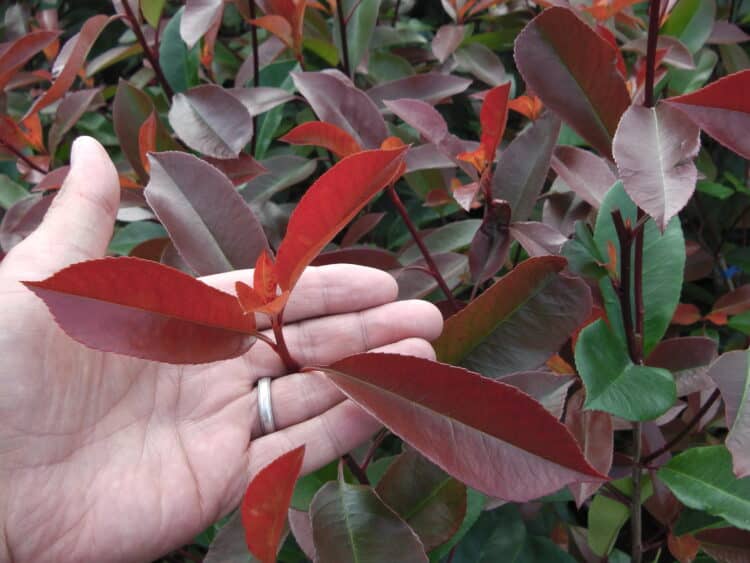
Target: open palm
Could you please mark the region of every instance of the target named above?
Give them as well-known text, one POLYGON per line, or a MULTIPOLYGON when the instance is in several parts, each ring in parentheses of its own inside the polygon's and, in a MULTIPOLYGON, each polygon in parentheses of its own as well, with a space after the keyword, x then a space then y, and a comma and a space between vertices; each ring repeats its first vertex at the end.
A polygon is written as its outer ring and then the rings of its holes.
MULTIPOLYGON (((250 477, 276 456, 303 443, 308 445, 303 469, 309 472, 358 445, 376 429, 378 424, 345 398, 319 373, 288 374, 271 348, 258 342, 243 358, 199 366, 173 366, 90 350, 70 339, 57 327, 43 303, 20 284, 18 280, 39 280, 74 262, 103 256, 111 234, 119 198, 117 174, 102 147, 91 138, 80 138, 74 146, 72 171, 41 226, 0 262, 0 307, 6 320, 0 343, 0 561, 146 561, 182 544, 237 505, 250 477), (254 383, 262 376, 275 376, 271 391, 278 432, 261 437, 254 383)), ((442 330, 438 310, 424 302, 394 302, 396 283, 387 274, 367 268, 339 265, 307 269, 287 308, 285 337, 295 359, 302 365, 325 364, 351 354, 374 349, 432 357, 429 341, 442 330)), ((208 283, 230 292, 237 279, 251 280, 247 270, 203 278, 208 283)))

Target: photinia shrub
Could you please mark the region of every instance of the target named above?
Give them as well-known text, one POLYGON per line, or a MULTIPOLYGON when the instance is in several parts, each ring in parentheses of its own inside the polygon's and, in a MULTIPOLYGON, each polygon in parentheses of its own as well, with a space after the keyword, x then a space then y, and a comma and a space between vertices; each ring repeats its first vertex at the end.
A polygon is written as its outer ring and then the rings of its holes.
POLYGON ((318 371, 386 427, 367 446, 310 475, 300 476, 305 447, 286 452, 252 477, 240 507, 182 550, 198 561, 426 562, 527 561, 750 561, 750 285, 748 164, 750 116, 750 60, 746 46, 750 6, 735 0, 566 1, 450 0, 226 0, 205 1, 127 0, 66 3, 28 2, 4 5, 0 49, 0 245, 5 253, 36 228, 66 176, 71 141, 79 134, 93 134, 109 149, 119 169, 123 200, 108 258, 73 264, 43 280, 25 281, 68 335, 91 348, 176 364, 206 363, 241 356, 252 346, 272 346, 290 371, 318 371), (392 354, 357 354, 326 365, 300 365, 283 339, 284 310, 305 267, 343 262, 391 271, 399 284, 399 299, 424 298, 437 304, 446 319, 433 361, 392 354), (212 288, 198 277, 238 269, 253 269, 231 294, 212 288), (260 317, 268 318, 273 337, 256 328, 260 317))

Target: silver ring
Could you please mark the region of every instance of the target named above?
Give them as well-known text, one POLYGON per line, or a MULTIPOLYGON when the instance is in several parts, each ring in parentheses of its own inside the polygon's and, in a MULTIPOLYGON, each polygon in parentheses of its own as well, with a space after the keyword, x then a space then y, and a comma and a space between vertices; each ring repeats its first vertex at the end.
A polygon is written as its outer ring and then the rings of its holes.
POLYGON ((258 410, 262 435, 266 435, 275 432, 276 428, 271 400, 271 377, 262 377, 257 381, 258 399, 258 410))

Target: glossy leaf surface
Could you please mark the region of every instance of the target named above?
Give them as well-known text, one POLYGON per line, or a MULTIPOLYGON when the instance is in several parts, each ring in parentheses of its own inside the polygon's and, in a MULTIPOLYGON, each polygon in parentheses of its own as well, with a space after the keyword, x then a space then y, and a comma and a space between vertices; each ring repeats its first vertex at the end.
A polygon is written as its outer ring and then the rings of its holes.
POLYGON ((750 476, 750 398, 750 365, 748 361, 748 354, 747 350, 726 352, 710 368, 709 375, 720 389, 722 398, 724 402, 726 420, 729 431, 725 444, 732 455, 734 473, 737 477, 744 478, 750 476))
POLYGON ((179 252, 193 269, 200 275, 205 275, 252 267, 260 254, 268 245, 262 226, 252 211, 225 176, 214 167, 192 155, 180 152, 166 152, 148 155, 151 166, 151 177, 145 191, 147 201, 167 230, 179 252))
POLYGON ((660 104, 655 108, 632 105, 624 114, 615 136, 613 147, 614 156, 626 191, 633 201, 646 211, 663 231, 668 223, 687 203, 694 191, 697 178, 697 170, 692 161, 697 155, 700 147, 699 129, 695 126, 678 111, 665 104, 660 104))
POLYGON ((551 164, 552 168, 577 195, 595 208, 599 208, 606 194, 617 179, 615 175, 605 160, 588 151, 573 146, 559 146, 555 148, 551 164))
POLYGON ((741 479, 736 478, 732 472, 732 461, 729 451, 723 446, 708 446, 688 449, 672 459, 658 471, 659 478, 664 481, 681 502, 691 508, 704 511, 712 515, 722 517, 733 525, 746 530, 750 530, 750 478, 746 477, 741 479))
POLYGON ((447 320, 442 334, 434 343, 440 361, 463 365, 489 377, 496 377, 515 372, 537 368, 553 355, 578 326, 588 317, 591 306, 590 292, 582 280, 560 275, 566 263, 563 258, 553 257, 527 259, 461 311, 447 320))
POLYGON ((169 112, 169 122, 177 134, 188 146, 205 155, 217 158, 237 158, 241 150, 251 140, 253 133, 253 120, 244 105, 233 96, 218 86, 209 84, 193 88, 184 93, 176 94, 169 112))
POLYGON ((435 73, 424 73, 380 84, 368 90, 367 95, 380 107, 384 107, 384 100, 393 100, 405 98, 422 100, 430 104, 434 104, 466 90, 471 84, 470 80, 454 76, 435 73))
POLYGON ((4 49, 0 52, 0 89, 3 89, 10 80, 19 69, 36 54, 44 49, 49 45, 59 36, 59 32, 43 30, 44 31, 34 31, 17 38, 4 49))
POLYGON ((428 561, 424 548, 416 535, 400 517, 381 501, 375 492, 369 487, 339 481, 326 483, 314 497, 310 507, 310 515, 313 527, 313 536, 318 560, 322 563, 330 562, 351 563, 380 563, 387 560, 396 563, 424 563, 428 561))
POLYGON ((306 192, 290 217, 286 235, 278 250, 276 264, 280 287, 285 290, 292 288, 304 269, 336 234, 357 214, 376 193, 391 182, 403 161, 405 149, 364 151, 345 158, 319 178, 306 192))
POLYGON ((286 524, 287 514, 295 484, 301 470, 306 447, 303 445, 280 456, 258 472, 247 487, 240 509, 248 549, 263 563, 275 563, 279 544, 286 524))
POLYGON ((576 364, 586 389, 586 397, 585 408, 604 411, 629 420, 652 420, 664 413, 673 405, 676 399, 676 387, 671 373, 664 369, 637 365, 631 362, 624 344, 611 330, 605 321, 600 319, 582 330, 578 339, 575 352, 576 364))
POLYGON ((352 135, 363 148, 377 148, 388 135, 387 127, 374 102, 363 92, 350 83, 332 74, 321 72, 303 72, 291 74, 295 85, 311 106, 319 119, 337 126, 352 135))
POLYGON ((25 282, 26 286, 45 302, 60 326, 69 336, 91 348, 159 361, 182 364, 204 363, 235 357, 245 352, 254 340, 250 335, 255 329, 253 317, 244 315, 235 297, 222 292, 178 271, 151 261, 134 258, 108 258, 79 263, 64 269, 43 281, 25 282))
POLYGON ((620 117, 631 102, 623 79, 616 67, 616 50, 580 19, 570 9, 554 7, 544 11, 527 25, 515 41, 515 60, 527 85, 542 99, 543 103, 558 115, 605 157, 611 156, 611 145, 620 117))
POLYGON ((546 179, 560 126, 560 121, 552 115, 548 113, 515 138, 502 153, 493 176, 492 194, 495 198, 507 201, 512 208, 512 221, 525 221, 529 218, 546 179))
POLYGON ((385 503, 403 518, 419 537, 427 552, 445 542, 457 531, 465 516, 467 496, 465 485, 451 477, 414 450, 408 449, 391 464, 377 485, 376 492, 385 503))
POLYGON ((583 481, 596 481, 602 478, 585 460, 574 439, 563 425, 535 401, 514 387, 485 378, 461 368, 416 358, 389 354, 359 354, 336 362, 323 371, 348 396, 433 462, 464 483, 488 495, 515 501, 529 500, 552 492, 567 484, 583 481), (451 437, 452 448, 445 448, 442 441, 451 437), (539 479, 523 479, 530 473, 537 475, 539 479))

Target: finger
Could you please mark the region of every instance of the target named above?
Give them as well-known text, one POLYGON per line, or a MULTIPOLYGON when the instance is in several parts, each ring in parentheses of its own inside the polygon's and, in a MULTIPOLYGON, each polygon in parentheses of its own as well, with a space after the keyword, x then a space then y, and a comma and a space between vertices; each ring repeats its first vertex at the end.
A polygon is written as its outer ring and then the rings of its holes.
POLYGON ((71 168, 59 192, 56 196, 39 227, 25 240, 17 246, 17 255, 32 259, 40 273, 47 273, 80 261, 103 257, 112 235, 120 196, 119 180, 115 167, 103 147, 92 137, 79 137, 73 144, 71 154, 71 168))
MULTIPOLYGON (((335 264, 318 267, 308 267, 293 290, 284 313, 284 319, 287 323, 310 318, 361 310, 394 301, 398 294, 398 287, 392 276, 381 270, 362 266, 346 264, 335 264)), ((241 270, 203 277, 202 281, 221 290, 234 294, 236 281, 251 283, 253 277, 252 270, 241 270)), ((259 325, 262 329, 268 326, 267 318, 263 315, 258 315, 259 325)))
POLYGON ((307 446, 302 469, 303 474, 310 473, 350 451, 365 441, 380 428, 381 424, 349 400, 345 400, 318 416, 304 422, 253 441, 249 450, 249 473, 252 477, 261 469, 280 455, 302 445, 307 446))
MULTIPOLYGON (((361 311, 307 320, 285 326, 283 330, 284 338, 293 359, 302 366, 326 365, 341 358, 409 338, 420 338, 433 341, 442 331, 442 316, 437 308, 429 302, 418 300, 410 300, 389 303, 361 311)), ((278 375, 286 372, 283 362, 275 352, 264 343, 259 342, 251 348, 246 357, 257 377, 278 375)))
MULTIPOLYGON (((307 373, 297 373, 274 379, 271 385, 271 400, 276 428, 282 430, 289 427, 320 415, 344 400, 344 396, 332 382, 321 372, 309 372, 307 373)), ((410 338, 385 346, 370 351, 416 356, 427 359, 435 359, 435 353, 431 345, 425 340, 417 338, 410 338)), ((261 435, 260 421, 257 410, 257 388, 251 393, 251 411, 253 423, 250 436, 254 438, 261 435)))

